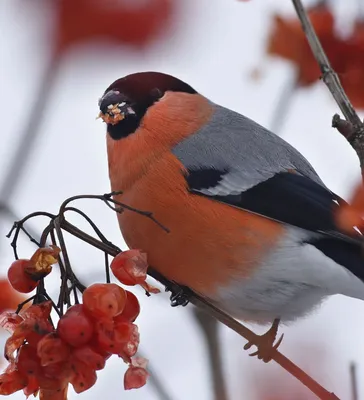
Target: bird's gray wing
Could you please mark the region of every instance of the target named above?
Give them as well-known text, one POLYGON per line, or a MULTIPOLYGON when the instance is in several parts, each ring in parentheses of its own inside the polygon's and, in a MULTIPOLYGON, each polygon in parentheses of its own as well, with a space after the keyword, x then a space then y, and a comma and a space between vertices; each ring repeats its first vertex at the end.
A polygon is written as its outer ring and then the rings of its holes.
POLYGON ((255 122, 244 116, 218 105, 214 105, 215 111, 209 122, 195 134, 189 137, 174 147, 173 152, 187 168, 197 169, 201 167, 210 167, 220 170, 228 170, 229 172, 216 188, 211 188, 211 194, 222 194, 227 193, 231 190, 246 190, 272 177, 277 173, 294 170, 323 186, 322 181, 308 161, 294 148, 284 140, 255 122))
POLYGON ((339 197, 327 189, 309 162, 295 149, 281 138, 246 117, 215 104, 215 111, 210 121, 196 133, 182 141, 172 149, 175 156, 179 159, 186 169, 186 181, 191 192, 197 193, 232 206, 251 211, 282 222, 317 232, 327 232, 336 230, 334 214, 338 204, 339 197))

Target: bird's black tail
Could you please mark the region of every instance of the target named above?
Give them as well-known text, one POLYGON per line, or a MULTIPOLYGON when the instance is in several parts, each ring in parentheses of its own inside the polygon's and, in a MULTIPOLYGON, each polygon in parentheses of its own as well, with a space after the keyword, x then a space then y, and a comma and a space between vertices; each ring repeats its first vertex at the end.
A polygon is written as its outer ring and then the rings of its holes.
POLYGON ((309 241, 309 243, 337 263, 341 265, 351 272, 357 277, 364 282, 364 241, 356 240, 348 241, 340 238, 330 237, 323 237, 309 241))

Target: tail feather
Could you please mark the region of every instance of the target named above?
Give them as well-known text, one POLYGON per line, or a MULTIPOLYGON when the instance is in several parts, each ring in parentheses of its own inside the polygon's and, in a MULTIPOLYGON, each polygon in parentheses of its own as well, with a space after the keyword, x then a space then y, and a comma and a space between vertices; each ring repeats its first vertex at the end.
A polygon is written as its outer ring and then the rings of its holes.
POLYGON ((328 257, 348 270, 358 278, 364 282, 364 241, 362 245, 360 241, 352 241, 352 242, 332 237, 322 237, 309 241, 309 244, 314 246, 328 257))

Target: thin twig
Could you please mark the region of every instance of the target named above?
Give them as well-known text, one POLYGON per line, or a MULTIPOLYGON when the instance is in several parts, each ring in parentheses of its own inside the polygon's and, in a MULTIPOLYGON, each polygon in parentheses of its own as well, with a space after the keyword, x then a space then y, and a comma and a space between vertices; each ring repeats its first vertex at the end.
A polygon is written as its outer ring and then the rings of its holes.
POLYGON ((334 98, 345 118, 353 127, 352 132, 348 141, 357 153, 362 170, 364 165, 364 125, 357 114, 344 90, 336 73, 332 68, 330 63, 317 36, 310 20, 302 4, 301 0, 291 0, 294 6, 299 19, 314 56, 316 59, 322 73, 322 78, 334 98))
POLYGON ((39 247, 40 247, 40 242, 39 242, 35 239, 33 237, 28 231, 29 230, 25 229, 23 225, 20 228, 21 231, 28 237, 30 241, 39 247))
POLYGON ((46 244, 48 237, 50 234, 54 229, 54 220, 51 220, 51 221, 48 225, 44 230, 42 233, 40 240, 40 245, 41 247, 46 246, 46 244))
POLYGON ((169 234, 170 230, 166 227, 154 217, 152 212, 138 209, 121 202, 114 200, 112 197, 116 195, 121 194, 121 192, 112 192, 102 195, 79 195, 73 196, 67 199, 61 204, 59 214, 61 216, 63 216, 66 210, 68 204, 76 200, 85 199, 94 199, 101 200, 110 208, 115 211, 119 213, 124 209, 128 210, 150 219, 169 234), (120 207, 120 209, 114 207, 110 205, 110 202, 120 207))
MULTIPOLYGON (((156 219, 153 214, 152 212, 147 211, 139 210, 124 203, 111 199, 105 201, 108 206, 108 202, 111 202, 118 206, 123 210, 125 209, 139 214, 146 217, 150 219, 166 232, 170 234, 170 230, 156 219)), ((111 207, 115 211, 120 212, 118 209, 111 207)))
MULTIPOLYGON (((50 232, 50 234, 52 245, 59 247, 58 246, 56 238, 54 231, 54 229, 53 228, 50 232)), ((66 273, 62 260, 63 259, 58 259, 58 263, 61 273, 61 275, 66 273)))
POLYGON ((111 282, 110 275, 109 259, 109 255, 105 252, 104 254, 105 260, 105 270, 106 278, 106 282, 109 283, 111 282))
POLYGON ((65 207, 63 212, 72 211, 82 216, 89 224, 95 232, 96 234, 100 239, 102 241, 105 243, 110 243, 108 244, 112 245, 101 231, 88 215, 86 214, 82 211, 77 208, 73 207, 65 207))
MULTIPOLYGON (((337 396, 333 393, 330 393, 311 377, 307 374, 290 360, 277 350, 274 350, 272 354, 272 359, 288 372, 296 378, 322 400, 339 400, 337 396)), ((217 319, 222 323, 252 343, 255 343, 258 336, 252 331, 221 310, 205 299, 195 294, 190 297, 190 302, 196 306, 204 310, 217 319)))
POLYGON ((212 383, 214 388, 214 400, 227 400, 228 398, 225 380, 222 368, 221 352, 221 348, 218 336, 218 329, 219 325, 218 321, 209 314, 194 306, 193 313, 197 322, 203 332, 209 356, 208 365, 210 366, 212 383))
POLYGON ((31 301, 35 299, 36 295, 34 295, 24 301, 22 303, 18 304, 18 306, 15 312, 17 314, 21 311, 24 306, 25 305, 31 301))
MULTIPOLYGON (((69 294, 65 294, 67 287, 67 280, 63 278, 66 276, 66 270, 63 264, 62 258, 61 257, 59 253, 58 258, 58 264, 60 269, 61 279, 60 290, 57 305, 60 311, 61 316, 64 312, 63 307, 65 303, 65 296, 69 294)), ((58 246, 54 230, 53 228, 50 232, 51 241, 53 245, 58 246)))
POLYGON ((350 101, 346 95, 342 87, 338 76, 332 68, 329 60, 325 53, 312 25, 307 13, 302 4, 301 0, 292 0, 294 7, 312 51, 319 65, 322 74, 322 78, 332 94, 346 119, 352 122, 354 125, 361 126, 362 124, 360 119, 356 113, 350 101))
MULTIPOLYGON (((34 238, 35 234, 30 234, 29 231, 24 229, 23 226, 27 221, 33 218, 40 216, 44 216, 51 219, 55 218, 55 215, 45 212, 33 212, 22 219, 14 222, 12 227, 6 237, 10 238, 14 233, 13 239, 11 243, 11 246, 13 249, 15 259, 18 259, 17 246, 17 242, 20 231, 23 230, 27 235, 33 243, 37 244, 38 247, 41 247, 45 242, 41 238, 39 242, 34 238)), ((14 217, 14 215, 7 207, 6 212, 14 217)), ((46 234, 45 230, 43 233, 46 234)))
POLYGON ((72 288, 73 290, 75 304, 79 304, 79 301, 77 292, 77 288, 74 284, 72 288))
POLYGON ((14 257, 17 261, 19 258, 17 250, 17 243, 20 231, 20 228, 17 222, 15 222, 12 228, 8 234, 7 236, 10 237, 13 232, 14 231, 15 231, 12 242, 10 244, 13 250, 14 256, 14 257))
POLYGON ((82 292, 87 288, 79 282, 79 281, 73 272, 68 254, 67 248, 65 242, 61 226, 60 218, 58 216, 54 221, 54 225, 62 253, 64 262, 64 267, 66 272, 67 280, 68 278, 71 282, 73 284, 82 292))
POLYGON ((355 362, 351 362, 353 363, 350 363, 350 376, 351 384, 352 400, 359 400, 358 391, 357 372, 357 367, 355 362))
POLYGON ((282 128, 286 119, 295 93, 297 89, 297 71, 283 84, 277 99, 275 103, 274 109, 269 127, 271 131, 278 135, 282 128))
POLYGON ((62 316, 58 308, 46 291, 44 289, 44 292, 42 293, 48 301, 51 301, 54 311, 55 310, 59 317, 61 317, 62 316))
POLYGON ((353 125, 348 121, 341 118, 338 114, 334 114, 333 118, 332 119, 332 127, 337 129, 349 142, 351 141, 355 132, 353 125))

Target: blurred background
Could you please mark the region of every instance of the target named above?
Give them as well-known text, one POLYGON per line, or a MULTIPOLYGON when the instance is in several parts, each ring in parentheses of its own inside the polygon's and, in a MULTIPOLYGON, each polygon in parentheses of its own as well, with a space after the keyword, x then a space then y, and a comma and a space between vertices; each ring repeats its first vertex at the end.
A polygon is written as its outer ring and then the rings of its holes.
MULTIPOLYGON (((33 211, 41 210, 55 212, 65 198, 78 194, 101 194, 109 191, 105 142, 105 125, 98 119, 98 100, 107 86, 116 79, 132 72, 151 70, 164 72, 177 76, 214 101, 246 115, 280 135, 300 150, 313 165, 329 188, 347 200, 360 177, 359 161, 344 137, 331 128, 331 117, 338 109, 324 85, 319 82, 319 73, 297 24, 290 0, 253 0, 248 2, 226 0, 0 0, 1 72, 0 76, 2 117, 0 155, 0 271, 4 277, 13 257, 10 242, 5 236, 14 221, 33 211)), ((192 307, 171 309, 167 293, 146 298, 141 290, 135 289, 143 308, 138 321, 141 333, 140 351, 150 362, 151 379, 144 388, 128 392, 123 391, 123 375, 127 366, 115 357, 109 359, 107 368, 99 372, 96 386, 78 396, 70 389, 69 399, 121 398, 125 399, 172 400, 192 399, 205 400, 279 400, 316 398, 308 390, 273 362, 266 365, 243 351, 245 340, 228 329, 194 313, 192 307)), ((358 379, 358 396, 353 393, 349 363, 356 362, 358 378, 364 374, 364 304, 357 300, 335 295, 312 315, 291 325, 280 328, 286 335, 280 350, 325 387, 342 399, 364 399, 364 379, 358 379)), ((306 2, 322 42, 358 112, 364 105, 364 55, 363 0, 334 0, 325 2, 306 2)), ((103 254, 67 236, 67 242, 75 270, 84 284, 103 280, 103 254)), ((111 241, 125 248, 113 213, 97 201, 81 201, 78 206, 90 215, 111 241)), ((14 308, 18 301, 5 285, 0 283, 0 308, 14 308)), ((19 257, 29 257, 35 249, 28 239, 19 242, 19 257)), ((49 276, 47 286, 50 294, 56 296, 59 286, 57 277, 49 276)), ((45 220, 32 220, 28 228, 38 234, 45 225, 45 220)), ((266 328, 247 325, 262 334, 266 328)), ((16 393, 11 399, 24 399, 23 393, 16 393)), ((82 220, 70 219, 83 228, 82 220)), ((7 336, 5 332, 0 335, 2 344, 7 336)))

